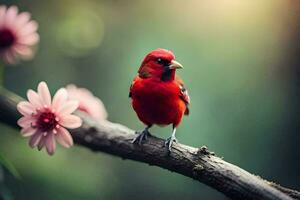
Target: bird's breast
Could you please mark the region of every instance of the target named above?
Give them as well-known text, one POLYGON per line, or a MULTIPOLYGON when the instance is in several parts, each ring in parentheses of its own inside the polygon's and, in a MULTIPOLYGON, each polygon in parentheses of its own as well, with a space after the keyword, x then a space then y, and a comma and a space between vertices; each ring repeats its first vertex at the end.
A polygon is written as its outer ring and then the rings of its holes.
POLYGON ((140 120, 147 124, 156 124, 161 125, 174 124, 178 124, 181 120, 182 117, 185 110, 185 105, 183 101, 179 97, 180 89, 176 83, 170 82, 156 81, 146 80, 148 79, 138 82, 134 83, 131 91, 132 93, 132 105, 138 116, 140 120))

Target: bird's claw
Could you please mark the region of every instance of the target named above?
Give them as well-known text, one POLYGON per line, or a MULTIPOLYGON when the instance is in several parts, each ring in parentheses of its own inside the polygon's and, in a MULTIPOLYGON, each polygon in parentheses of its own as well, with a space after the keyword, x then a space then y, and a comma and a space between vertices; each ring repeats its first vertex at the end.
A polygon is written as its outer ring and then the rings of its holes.
POLYGON ((151 135, 150 134, 148 130, 145 130, 140 133, 138 131, 137 134, 140 134, 134 138, 131 143, 135 144, 136 143, 139 145, 141 145, 143 141, 145 141, 149 138, 147 137, 151 135))
POLYGON ((171 152, 171 150, 173 142, 178 143, 178 141, 175 136, 170 136, 172 137, 167 138, 165 142, 164 143, 164 147, 168 147, 168 151, 171 152))

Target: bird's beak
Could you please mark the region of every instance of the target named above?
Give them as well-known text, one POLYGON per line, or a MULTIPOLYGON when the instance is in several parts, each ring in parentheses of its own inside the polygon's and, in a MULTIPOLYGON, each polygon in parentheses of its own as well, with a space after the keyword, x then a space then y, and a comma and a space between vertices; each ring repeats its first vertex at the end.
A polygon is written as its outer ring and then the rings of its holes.
POLYGON ((172 60, 170 66, 169 64, 169 69, 183 69, 183 66, 178 62, 174 60, 172 60))

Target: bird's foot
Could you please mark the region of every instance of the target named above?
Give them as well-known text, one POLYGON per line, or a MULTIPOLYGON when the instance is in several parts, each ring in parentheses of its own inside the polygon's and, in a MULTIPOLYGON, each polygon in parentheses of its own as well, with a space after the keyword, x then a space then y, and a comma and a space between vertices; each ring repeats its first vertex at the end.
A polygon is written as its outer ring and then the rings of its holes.
POLYGON ((164 144, 164 147, 168 147, 168 151, 171 152, 171 150, 173 142, 178 143, 178 141, 175 136, 170 136, 172 137, 167 138, 164 144))
POLYGON ((141 132, 142 133, 137 132, 137 134, 140 134, 132 140, 132 143, 138 143, 136 144, 141 145, 144 140, 145 142, 148 138, 148 136, 151 136, 150 132, 146 129, 141 132))

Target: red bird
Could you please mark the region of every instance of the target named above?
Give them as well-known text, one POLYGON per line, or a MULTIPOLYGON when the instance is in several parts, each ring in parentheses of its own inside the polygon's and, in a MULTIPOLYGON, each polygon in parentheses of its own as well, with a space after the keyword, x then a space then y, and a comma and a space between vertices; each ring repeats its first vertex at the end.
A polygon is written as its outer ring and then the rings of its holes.
POLYGON ((132 99, 132 105, 138 117, 147 127, 133 140, 133 144, 137 142, 141 146, 142 141, 147 139, 150 134, 148 129, 155 124, 161 126, 172 124, 173 128, 172 135, 165 142, 165 146, 168 146, 169 153, 171 151, 172 143, 177 141, 175 135, 176 129, 181 122, 183 115, 188 115, 189 113, 188 104, 190 103, 190 99, 181 79, 175 74, 177 69, 183 68, 181 64, 175 60, 174 54, 170 51, 160 48, 150 52, 144 59, 138 71, 138 75, 134 79, 131 85, 129 95, 132 99))

